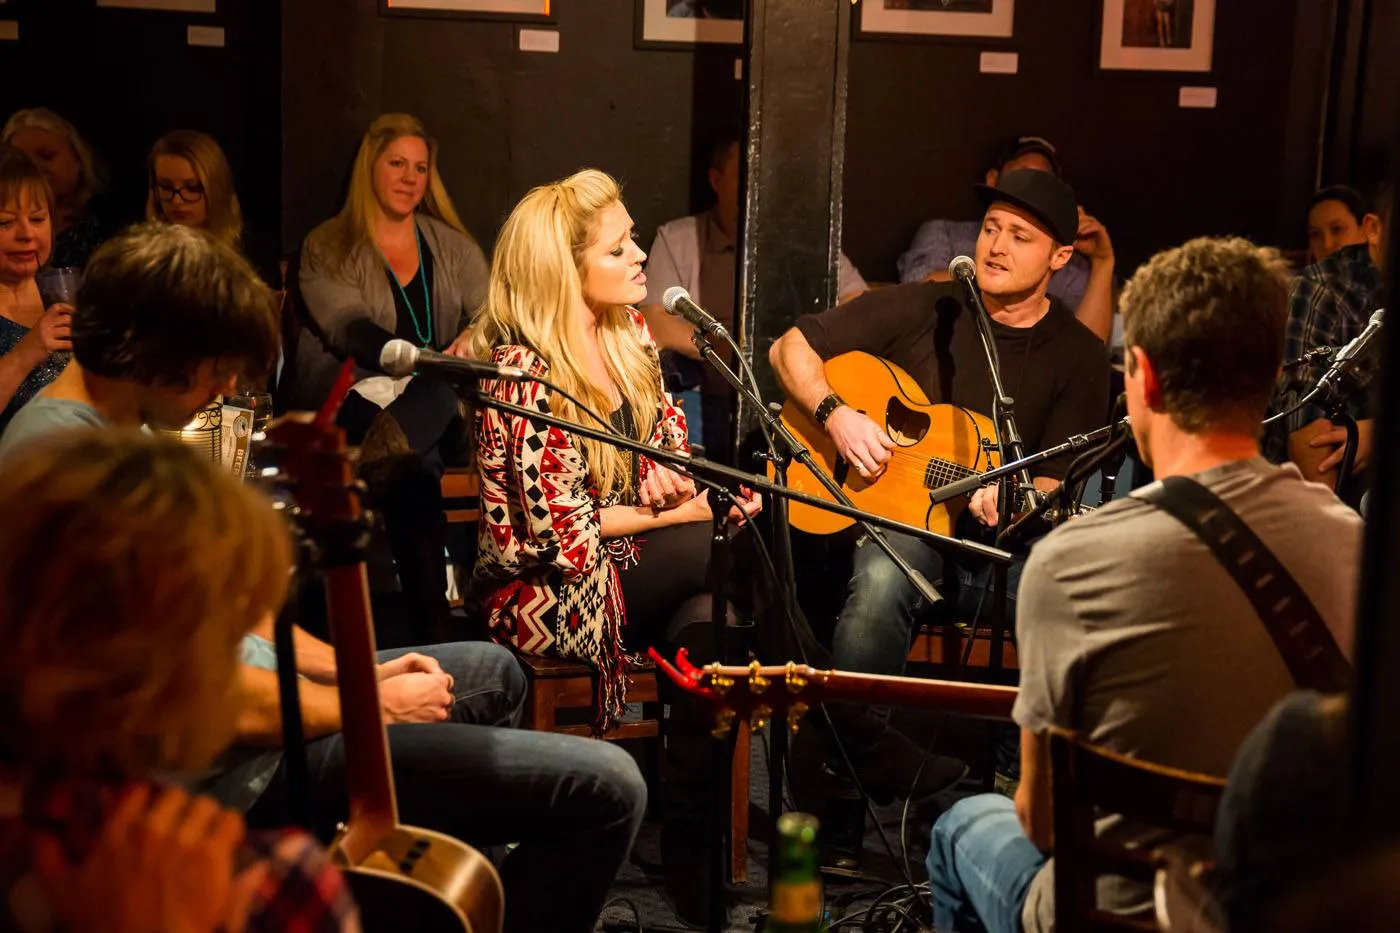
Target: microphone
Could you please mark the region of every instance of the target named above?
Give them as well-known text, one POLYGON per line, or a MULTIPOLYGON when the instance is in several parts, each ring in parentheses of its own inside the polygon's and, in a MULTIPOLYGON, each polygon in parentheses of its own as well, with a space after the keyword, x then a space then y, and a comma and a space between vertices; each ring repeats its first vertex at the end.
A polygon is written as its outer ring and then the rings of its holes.
POLYGON ((1327 371, 1319 381, 1314 390, 1314 395, 1336 389, 1345 371, 1355 360, 1368 353, 1382 327, 1384 313, 1384 309, 1378 309, 1373 314, 1363 331, 1338 351, 1327 371))
POLYGON ((662 301, 663 308, 667 313, 680 316, 706 335, 727 341, 729 336, 724 326, 711 315, 694 303, 686 289, 681 286, 673 286, 664 293, 662 301))
POLYGON ((455 376, 482 379, 524 380, 531 378, 522 368, 499 365, 485 361, 461 358, 418 347, 403 339, 391 339, 384 344, 378 359, 379 368, 390 376, 399 377, 411 375, 417 371, 433 372, 447 378, 455 376))
POLYGON ((952 279, 960 282, 975 281, 976 266, 973 259, 965 255, 958 255, 951 260, 948 267, 948 273, 952 279))

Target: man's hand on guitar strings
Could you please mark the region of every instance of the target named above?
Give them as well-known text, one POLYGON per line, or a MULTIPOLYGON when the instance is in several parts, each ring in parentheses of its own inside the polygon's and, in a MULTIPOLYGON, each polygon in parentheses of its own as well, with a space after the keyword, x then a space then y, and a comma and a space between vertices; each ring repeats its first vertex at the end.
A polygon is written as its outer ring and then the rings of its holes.
POLYGON ((826 429, 841 455, 866 479, 874 479, 883 474, 888 465, 895 442, 868 416, 844 404, 831 413, 826 422, 826 429))
POLYGON ((976 520, 985 526, 994 527, 999 523, 999 501, 998 484, 991 484, 977 489, 973 494, 969 505, 969 509, 976 520))
POLYGON ((451 677, 445 673, 410 672, 391 677, 382 681, 379 686, 381 706, 385 724, 439 722, 447 720, 454 700, 451 691, 451 677))

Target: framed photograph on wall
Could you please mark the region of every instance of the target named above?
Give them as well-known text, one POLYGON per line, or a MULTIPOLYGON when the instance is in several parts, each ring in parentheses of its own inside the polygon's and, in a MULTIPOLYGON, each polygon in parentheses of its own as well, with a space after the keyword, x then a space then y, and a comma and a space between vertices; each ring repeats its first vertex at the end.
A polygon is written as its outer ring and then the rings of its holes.
POLYGON ((380 0, 380 14, 415 16, 434 16, 466 18, 548 22, 553 22, 552 10, 553 0, 380 0))
POLYGON ((1212 68, 1215 0, 1103 0, 1099 69, 1184 72, 1209 72, 1212 68))
POLYGON ((692 46, 699 44, 740 45, 743 41, 744 0, 636 0, 634 39, 638 47, 692 46))
POLYGON ((857 13, 857 33, 867 36, 993 37, 1008 38, 1013 36, 1014 0, 861 0, 857 13))

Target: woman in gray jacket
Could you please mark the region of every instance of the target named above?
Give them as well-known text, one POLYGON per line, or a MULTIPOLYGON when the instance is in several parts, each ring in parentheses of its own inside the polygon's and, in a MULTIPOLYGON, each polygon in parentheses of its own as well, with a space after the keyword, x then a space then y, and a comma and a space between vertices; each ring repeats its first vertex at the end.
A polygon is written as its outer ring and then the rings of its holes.
MULTIPOLYGON (((314 229, 303 244, 298 284, 307 319, 296 350, 295 408, 318 408, 325 400, 345 358, 372 365, 384 341, 395 337, 449 354, 465 355, 467 327, 486 296, 490 273, 481 249, 466 232, 438 174, 436 145, 417 118, 403 114, 385 114, 372 123, 358 150, 346 203, 338 215, 314 229)), ((454 389, 434 377, 421 374, 394 384, 371 370, 357 367, 358 384, 341 409, 339 420, 351 443, 361 445, 360 473, 369 485, 372 503, 384 516, 411 630, 420 643, 450 640, 444 549, 445 524, 439 486, 444 464, 467 455, 466 424, 454 389)))

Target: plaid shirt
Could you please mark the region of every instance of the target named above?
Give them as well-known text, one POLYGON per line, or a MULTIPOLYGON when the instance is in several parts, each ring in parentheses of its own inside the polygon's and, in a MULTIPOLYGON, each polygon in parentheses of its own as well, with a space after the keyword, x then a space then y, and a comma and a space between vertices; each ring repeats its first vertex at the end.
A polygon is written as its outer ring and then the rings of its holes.
MULTIPOLYGON (((1383 299, 1383 280, 1365 244, 1343 247, 1323 260, 1308 267, 1291 281, 1284 358, 1292 361, 1315 347, 1341 347, 1359 334, 1383 299)), ((1308 405, 1265 430, 1264 454, 1275 463, 1289 460, 1288 435, 1326 415, 1322 406, 1308 405)), ((1270 414, 1291 408, 1321 375, 1321 371, 1306 367, 1283 373, 1270 408, 1270 414)), ((1379 365, 1375 359, 1362 360, 1348 371, 1353 388, 1347 408, 1358 420, 1370 416, 1369 389, 1379 365)))
MULTIPOLYGON (((59 928, 54 912, 30 868, 30 853, 35 829, 54 833, 71 852, 81 852, 93 843, 102 828, 106 811, 117 798, 121 785, 92 782, 68 782, 48 788, 44 792, 23 794, 0 773, 0 921, 0 933, 55 933, 59 928)), ((236 857, 235 872, 257 863, 266 863, 267 871, 249 904, 245 933, 361 933, 359 915, 344 875, 331 863, 329 855, 314 839, 299 830, 249 833, 236 857)))

